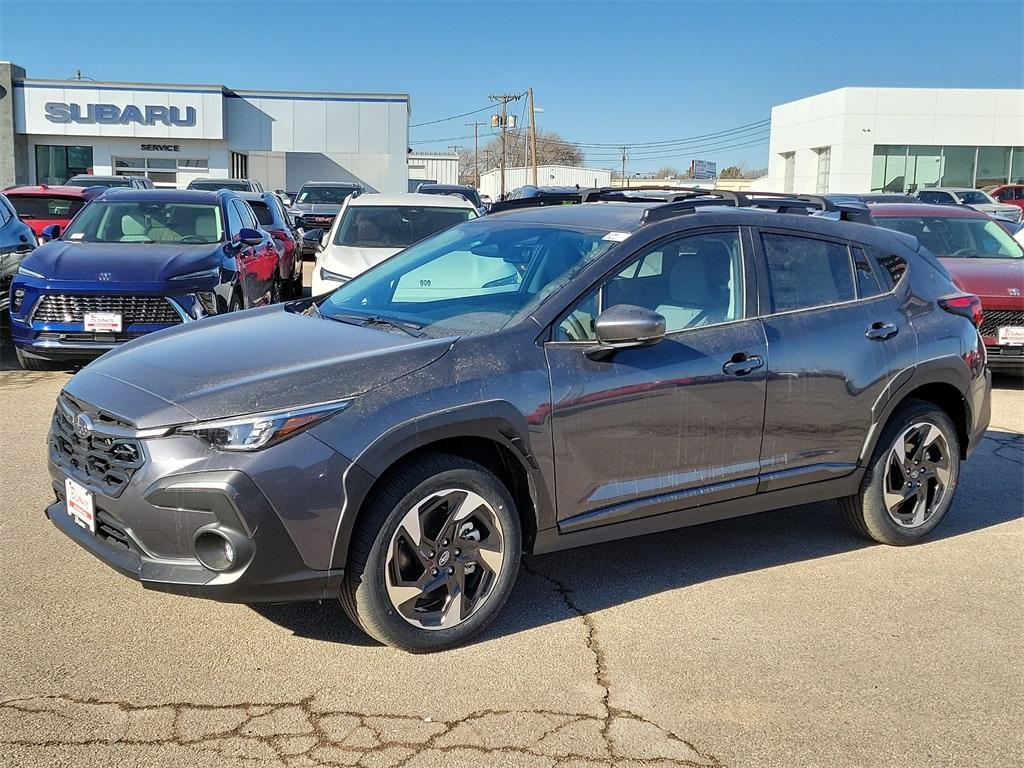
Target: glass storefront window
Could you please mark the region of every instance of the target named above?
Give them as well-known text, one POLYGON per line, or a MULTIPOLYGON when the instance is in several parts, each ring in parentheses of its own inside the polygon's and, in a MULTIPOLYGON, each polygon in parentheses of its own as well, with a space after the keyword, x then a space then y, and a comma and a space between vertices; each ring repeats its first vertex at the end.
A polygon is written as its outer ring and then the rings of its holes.
POLYGON ((57 185, 62 184, 74 175, 91 173, 93 164, 93 148, 89 146, 37 145, 35 149, 36 161, 36 181, 40 184, 57 185))
POLYGON ((875 147, 872 174, 872 191, 879 192, 904 192, 906 187, 906 179, 907 145, 880 145, 875 147))
POLYGON ((942 168, 941 185, 949 187, 973 187, 975 175, 975 158, 978 147, 972 146, 947 146, 942 149, 942 168))
POLYGON ((1008 177, 1010 156, 1010 147, 978 147, 978 154, 976 179, 973 186, 980 188, 1005 183, 1008 177))
POLYGON ((197 173, 205 173, 209 162, 205 159, 189 159, 170 157, 152 157, 150 158, 113 158, 113 163, 116 175, 131 175, 148 177, 158 187, 172 187, 179 186, 178 172, 187 172, 182 185, 197 173))
POLYGON ((1024 183, 1024 147, 1018 147, 1012 148, 1012 156, 1009 182, 1015 184, 1024 183))
POLYGON ((831 147, 823 147, 815 150, 818 156, 816 184, 816 192, 820 194, 827 193, 829 179, 831 147))
POLYGON ((941 156, 942 148, 938 146, 910 146, 908 150, 906 181, 905 191, 915 192, 921 188, 938 185, 941 175, 941 156))

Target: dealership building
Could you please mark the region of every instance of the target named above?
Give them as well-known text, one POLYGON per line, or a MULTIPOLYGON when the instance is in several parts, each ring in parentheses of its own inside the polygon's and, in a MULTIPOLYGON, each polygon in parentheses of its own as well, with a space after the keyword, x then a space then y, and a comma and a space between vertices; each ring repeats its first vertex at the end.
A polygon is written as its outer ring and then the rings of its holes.
POLYGON ((148 176, 156 186, 181 187, 198 177, 242 177, 260 181, 266 189, 295 189, 307 180, 357 181, 370 191, 403 192, 407 190, 410 99, 406 93, 319 93, 237 90, 221 85, 191 84, 159 84, 29 79, 21 67, 0 61, 0 188, 15 183, 59 183, 76 174, 148 176))
POLYGON ((768 176, 758 188, 782 192, 815 193, 910 192, 929 186, 983 187, 1005 182, 1024 183, 1024 89, 865 88, 846 87, 783 104, 772 108, 768 176))

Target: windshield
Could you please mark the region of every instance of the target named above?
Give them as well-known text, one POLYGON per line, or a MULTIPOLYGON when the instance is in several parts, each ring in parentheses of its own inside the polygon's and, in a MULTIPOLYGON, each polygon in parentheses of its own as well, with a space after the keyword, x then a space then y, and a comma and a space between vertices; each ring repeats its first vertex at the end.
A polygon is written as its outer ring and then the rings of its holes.
POLYGON ((421 188, 416 191, 422 194, 462 196, 477 207, 482 205, 481 199, 475 189, 457 189, 435 188, 421 188))
POLYGON ((353 186, 311 186, 302 188, 294 202, 298 204, 335 204, 340 206, 350 195, 357 191, 353 186))
POLYGON ((274 223, 273 215, 266 202, 259 200, 247 200, 255 215, 258 222, 262 225, 269 225, 274 223))
POLYGON ((450 208, 415 206, 349 206, 335 236, 334 244, 343 246, 367 248, 403 248, 457 224, 462 223, 475 216, 475 211, 467 208, 450 208))
POLYGON ((943 217, 875 217, 879 225, 917 237, 921 245, 939 256, 951 257, 1023 258, 1024 251, 996 221, 986 219, 943 217))
POLYGON ((9 199, 22 220, 39 219, 70 219, 84 206, 85 201, 79 198, 54 197, 41 195, 7 195, 9 199))
POLYGON ((218 180, 194 180, 189 185, 189 189, 213 191, 224 189, 235 191, 249 191, 250 188, 248 183, 240 181, 218 180))
POLYGON ((995 201, 982 191, 965 191, 956 193, 961 202, 968 205, 981 204, 993 204, 995 201))
POLYGON ((81 177, 69 179, 66 183, 66 186, 85 187, 94 187, 94 186, 111 188, 114 187, 126 187, 131 185, 127 178, 107 178, 81 177))
POLYGON ((411 247, 341 286, 321 302, 320 311, 325 317, 374 316, 411 325, 432 336, 459 335, 496 331, 517 318, 525 317, 548 296, 564 285, 574 274, 613 245, 601 232, 528 224, 505 224, 484 218, 451 228, 411 247))
POLYGON ((63 240, 110 243, 114 242, 202 244, 220 242, 223 237, 221 210, 217 205, 147 201, 131 202, 109 202, 97 201, 90 205, 68 227, 62 236, 63 240))

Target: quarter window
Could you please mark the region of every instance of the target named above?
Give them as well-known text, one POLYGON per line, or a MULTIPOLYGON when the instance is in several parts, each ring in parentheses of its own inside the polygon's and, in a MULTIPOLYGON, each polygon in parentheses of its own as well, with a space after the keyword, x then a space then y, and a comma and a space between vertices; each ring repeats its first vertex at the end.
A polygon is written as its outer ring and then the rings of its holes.
POLYGON ((738 320, 743 314, 742 255, 737 231, 693 235, 664 242, 644 252, 632 260, 613 277, 578 303, 558 324, 554 338, 563 341, 595 340, 594 322, 599 312, 606 308, 622 304, 640 306, 657 312, 666 318, 666 333, 738 320))
POLYGON ((762 239, 768 268, 773 313, 823 306, 853 300, 855 296, 854 280, 849 247, 843 244, 797 236, 763 232, 762 239))

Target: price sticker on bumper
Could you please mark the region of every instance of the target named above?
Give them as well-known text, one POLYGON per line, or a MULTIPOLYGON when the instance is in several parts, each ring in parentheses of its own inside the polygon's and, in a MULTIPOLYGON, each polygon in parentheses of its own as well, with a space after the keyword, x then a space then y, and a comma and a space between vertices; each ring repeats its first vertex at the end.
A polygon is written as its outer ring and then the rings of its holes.
POLYGON ((997 334, 997 341, 999 345, 1016 346, 1024 345, 1024 326, 1005 326, 999 328, 997 334))
POLYGON ((66 506, 69 515, 82 527, 95 534, 95 514, 93 494, 84 487, 70 478, 65 478, 66 506))
POLYGON ((105 332, 122 332, 122 314, 111 312, 86 312, 84 315, 84 330, 88 331, 105 332))

